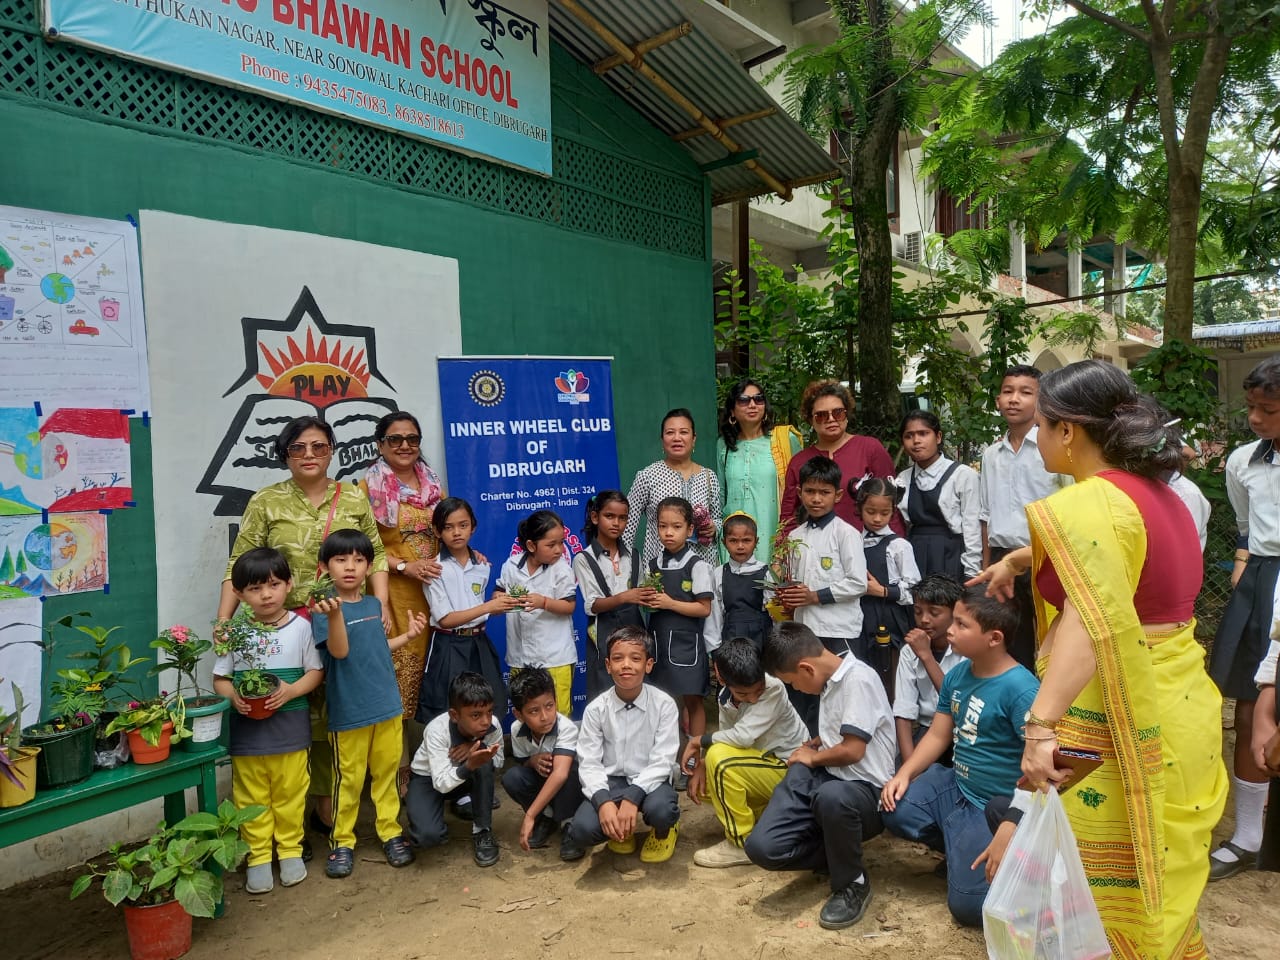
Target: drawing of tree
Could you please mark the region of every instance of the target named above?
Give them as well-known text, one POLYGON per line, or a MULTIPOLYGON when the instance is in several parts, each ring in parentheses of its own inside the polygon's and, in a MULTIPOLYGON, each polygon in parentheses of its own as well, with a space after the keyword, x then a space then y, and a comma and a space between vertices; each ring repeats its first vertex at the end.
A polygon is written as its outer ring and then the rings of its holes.
POLYGON ((21 551, 17 552, 15 566, 16 572, 19 576, 25 574, 28 569, 28 565, 25 559, 25 554, 21 551))
POLYGON ((12 258, 4 248, 0 245, 0 283, 4 283, 6 271, 14 266, 14 262, 12 258))
POLYGON ((15 571, 12 557, 8 546, 6 546, 4 552, 3 558, 0 562, 0 581, 5 582, 9 582, 13 580, 15 576, 15 571))

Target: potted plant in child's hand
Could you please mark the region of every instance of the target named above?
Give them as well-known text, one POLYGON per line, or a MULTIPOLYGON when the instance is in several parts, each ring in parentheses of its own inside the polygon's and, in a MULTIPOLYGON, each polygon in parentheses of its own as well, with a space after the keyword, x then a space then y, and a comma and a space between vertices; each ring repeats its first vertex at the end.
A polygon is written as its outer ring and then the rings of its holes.
POLYGON ((223 883, 219 870, 234 870, 248 853, 248 845, 240 838, 240 826, 259 817, 266 809, 259 805, 238 809, 229 801, 223 801, 216 814, 198 812, 169 827, 163 821, 143 845, 129 849, 119 843, 112 846, 102 865, 89 864, 90 872, 77 878, 71 889, 72 900, 85 892, 97 878, 102 878, 104 898, 114 906, 123 904, 133 960, 168 960, 185 954, 191 946, 192 917, 213 917, 222 899, 223 883))
POLYGON ((307 606, 310 607, 321 601, 336 595, 336 588, 333 579, 327 574, 323 574, 316 579, 306 591, 307 601, 307 606))
POLYGON ((222 726, 222 714, 230 707, 227 698, 200 689, 196 675, 202 658, 213 649, 214 644, 200 637, 190 627, 178 624, 165 629, 149 646, 166 654, 168 658, 151 669, 147 675, 154 676, 173 668, 179 675, 177 694, 182 697, 187 717, 191 719, 191 737, 182 741, 183 745, 196 752, 218 749, 222 726), (189 696, 183 697, 184 681, 190 692, 189 696))
POLYGON ((21 717, 25 704, 21 691, 17 684, 11 683, 14 705, 12 714, 0 707, 0 808, 16 807, 33 799, 36 793, 36 762, 40 747, 21 747, 21 717))
POLYGON ((760 585, 773 596, 766 605, 767 610, 774 620, 791 620, 791 615, 778 597, 779 592, 788 588, 801 585, 797 578, 800 565, 800 554, 805 545, 802 541, 790 539, 788 533, 780 527, 771 542, 770 558, 760 585))
POLYGON ((172 741, 179 741, 190 734, 185 724, 185 709, 182 699, 162 691, 160 697, 141 701, 132 701, 108 724, 107 733, 124 731, 128 738, 131 755, 135 763, 142 764, 156 763, 167 759, 172 741))
POLYGON ((249 717, 253 719, 265 719, 274 714, 276 708, 268 707, 264 701, 281 685, 279 678, 265 669, 265 641, 270 628, 258 621, 247 608, 242 607, 233 617, 215 622, 214 652, 218 657, 231 656, 235 661, 246 665, 244 669, 235 669, 232 681, 237 694, 249 705, 249 717))

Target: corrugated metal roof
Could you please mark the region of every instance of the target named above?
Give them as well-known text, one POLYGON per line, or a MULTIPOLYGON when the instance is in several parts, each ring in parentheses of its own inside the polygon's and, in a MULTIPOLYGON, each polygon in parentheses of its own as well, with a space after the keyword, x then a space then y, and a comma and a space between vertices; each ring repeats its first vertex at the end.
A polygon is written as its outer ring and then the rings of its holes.
MULTIPOLYGON (((756 163, 790 188, 833 178, 839 174, 831 158, 714 37, 707 28, 687 16, 673 0, 574 0, 629 48, 689 22, 691 33, 645 53, 644 62, 714 121, 774 108, 775 114, 727 128, 725 132, 744 151, 757 151, 756 163)), ((664 133, 672 136, 699 125, 646 76, 624 64, 605 73, 602 78, 610 87, 664 133)), ((574 15, 560 0, 550 0, 551 34, 580 62, 592 66, 618 52, 574 15)), ((714 204, 772 192, 769 186, 749 166, 741 163, 709 171, 714 204)), ((682 140, 682 145, 700 166, 725 159, 731 152, 709 134, 682 140)))
POLYGON ((1218 339, 1230 337, 1255 336, 1276 333, 1280 333, 1280 319, 1265 319, 1254 321, 1247 321, 1236 323, 1209 325, 1198 325, 1193 328, 1193 339, 1199 340, 1206 339, 1218 339))

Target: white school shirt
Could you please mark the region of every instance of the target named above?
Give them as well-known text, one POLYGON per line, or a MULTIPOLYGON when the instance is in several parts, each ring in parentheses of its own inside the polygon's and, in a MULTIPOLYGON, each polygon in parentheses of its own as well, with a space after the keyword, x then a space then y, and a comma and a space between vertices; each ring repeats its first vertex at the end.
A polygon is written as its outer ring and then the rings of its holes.
POLYGON ((1198 533, 1202 555, 1207 543, 1207 526, 1211 511, 1211 505, 1193 481, 1180 473, 1176 473, 1167 481, 1170 487, 1186 506, 1192 517, 1198 533))
POLYGON ((759 700, 752 704, 734 702, 728 687, 722 687, 718 698, 719 716, 719 727, 715 732, 703 735, 702 742, 704 749, 715 742, 738 748, 754 750, 785 759, 797 748, 810 739, 807 728, 789 699, 785 685, 776 677, 766 674, 764 691, 759 700))
POLYGON ((1031 543, 1025 509, 1027 505, 1050 495, 1070 483, 1070 479, 1046 471, 1037 443, 1038 427, 1032 427, 1016 452, 1006 434, 983 449, 979 479, 979 519, 987 524, 988 542, 991 546, 1006 549, 1014 549, 1031 543))
POLYGON ((441 619, 451 613, 467 610, 484 603, 491 569, 490 564, 477 562, 473 552, 469 557, 464 567, 449 551, 442 551, 438 558, 441 568, 441 574, 425 584, 424 589, 429 607, 431 625, 436 629, 474 628, 483 625, 488 618, 488 614, 484 613, 463 624, 455 624, 453 628, 444 628, 440 626, 441 619))
MULTIPOLYGON (((421 743, 415 753, 410 766, 413 773, 431 778, 432 789, 442 794, 450 793, 469 780, 469 772, 465 770, 465 764, 455 764, 448 755, 451 748, 463 741, 456 725, 447 712, 436 717, 426 725, 421 743)), ((484 747, 491 747, 496 743, 498 747, 493 759, 494 770, 501 769, 504 761, 502 748, 503 734, 498 718, 493 716, 490 728, 483 737, 484 747)))
POLYGON ((882 537, 894 538, 885 549, 888 583, 881 586, 897 586, 899 594, 896 603, 906 606, 914 605, 910 589, 920 582, 921 576, 910 542, 887 526, 877 530, 863 530, 864 551, 876 545, 882 537))
MULTIPOLYGON (((975 575, 980 571, 982 559, 980 517, 981 498, 978 473, 966 465, 960 463, 939 493, 938 500, 939 509, 950 530, 963 538, 962 568, 967 575, 975 575)), ((913 475, 920 492, 932 491, 953 461, 942 455, 927 468, 909 467, 898 474, 897 483, 905 491, 899 507, 904 520, 909 524, 908 506, 913 490, 913 475)))
MULTIPOLYGON (((717 650, 723 641, 722 633, 724 621, 723 564, 719 564, 711 569, 712 588, 714 595, 711 608, 711 612, 704 622, 703 633, 705 648, 709 654, 717 650)), ((743 576, 758 575, 756 579, 764 580, 766 567, 752 555, 747 561, 740 563, 731 559, 727 561, 732 572, 743 576)))
POLYGON ((625 544, 619 541, 618 567, 616 572, 611 558, 596 541, 591 541, 588 546, 573 557, 572 569, 583 598, 584 610, 589 617, 597 615, 593 605, 604 597, 587 557, 588 552, 600 569, 611 595, 615 596, 629 589, 634 554, 625 544))
MULTIPOLYGON (((278 628, 269 628, 259 634, 264 659, 260 665, 265 669, 299 669, 303 672, 323 669, 323 661, 314 640, 310 621, 293 613, 291 619, 278 628)), ((236 669, 244 670, 250 668, 250 663, 241 654, 216 656, 212 672, 215 677, 232 678, 236 669)))
POLYGON ((622 777, 631 783, 636 804, 660 785, 669 782, 679 747, 679 708, 669 695, 646 683, 632 703, 623 702, 613 687, 600 694, 587 705, 578 732, 579 775, 584 796, 597 807, 610 799, 608 777, 622 777))
POLYGON ((850 654, 844 657, 840 666, 827 682, 820 695, 818 722, 818 731, 822 749, 829 749, 842 743, 845 735, 852 735, 867 742, 863 758, 854 764, 826 767, 832 775, 845 780, 859 780, 867 782, 880 790, 894 774, 897 749, 892 716, 883 684, 874 670, 850 654))
MULTIPOLYGON (((918 721, 920 725, 926 727, 930 725, 937 710, 939 690, 935 688, 922 662, 911 647, 905 644, 901 649, 896 675, 893 713, 895 717, 918 721)), ((949 644, 941 660, 937 662, 944 676, 954 667, 967 661, 966 657, 954 652, 949 644)))
POLYGON ((1280 557, 1280 455, 1269 441, 1252 441, 1230 453, 1224 470, 1228 496, 1236 516, 1241 539, 1240 548, 1247 548, 1250 554, 1268 557, 1280 557))
POLYGON ((1280 660, 1280 640, 1274 639, 1270 642, 1267 652, 1255 673, 1254 682, 1260 688, 1277 684, 1277 665, 1280 660))
POLYGON ((540 753, 574 757, 577 753, 578 727, 571 718, 557 712, 557 719, 549 732, 540 738, 535 738, 522 721, 516 719, 512 724, 510 736, 511 742, 511 750, 513 758, 522 760, 540 753))
POLYGON ((851 639, 861 636, 862 616, 860 598, 866 593, 866 567, 862 535, 858 530, 838 517, 833 511, 815 521, 809 520, 795 527, 788 539, 804 543, 797 553, 797 579, 818 594, 820 603, 797 608, 793 615, 795 621, 809 627, 819 637, 851 639))
MULTIPOLYGON (((534 666, 557 667, 576 663, 578 658, 571 615, 562 615, 543 609, 515 609, 506 614, 507 663, 514 668, 534 666)), ((568 562, 562 557, 552 564, 542 566, 534 573, 529 573, 528 554, 510 558, 504 563, 496 587, 509 593, 513 586, 525 586, 530 593, 537 593, 556 600, 576 600, 576 582, 568 562)))

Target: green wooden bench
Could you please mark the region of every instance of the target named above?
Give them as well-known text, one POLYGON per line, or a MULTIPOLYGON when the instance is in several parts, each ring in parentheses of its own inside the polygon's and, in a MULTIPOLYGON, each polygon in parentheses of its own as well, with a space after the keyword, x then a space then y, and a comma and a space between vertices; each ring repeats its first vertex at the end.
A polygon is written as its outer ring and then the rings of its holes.
POLYGON ((186 816, 185 789, 196 787, 198 810, 215 813, 217 806, 215 766, 227 756, 224 748, 201 753, 173 752, 167 760, 155 764, 141 765, 128 763, 111 770, 97 770, 86 780, 64 788, 39 790, 33 800, 17 807, 0 810, 0 848, 40 836, 159 797, 164 797, 164 820, 171 825, 186 816))

